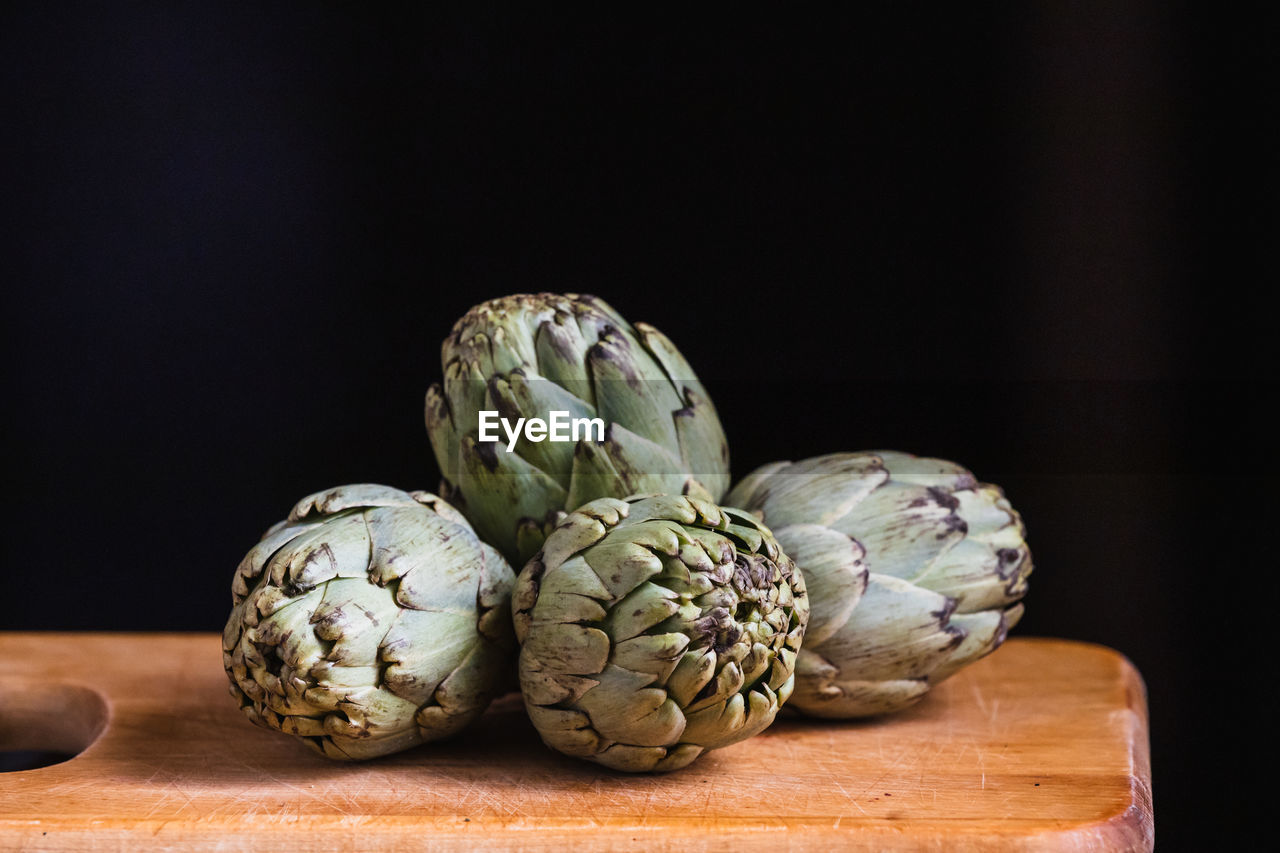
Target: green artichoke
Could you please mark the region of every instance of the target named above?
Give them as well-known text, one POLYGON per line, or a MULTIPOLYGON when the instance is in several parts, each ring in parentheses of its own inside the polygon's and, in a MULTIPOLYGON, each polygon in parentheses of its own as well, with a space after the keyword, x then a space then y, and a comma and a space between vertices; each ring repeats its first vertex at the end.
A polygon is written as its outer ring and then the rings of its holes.
POLYGON ((709 396, 682 355, 666 337, 646 323, 630 324, 602 300, 586 294, 513 295, 477 305, 458 321, 442 347, 444 379, 426 392, 425 422, 443 478, 440 492, 457 505, 481 535, 518 567, 534 554, 563 513, 598 497, 620 498, 637 493, 689 494, 715 502, 729 487, 728 451, 723 430, 709 396), (581 429, 576 441, 531 440, 523 435, 517 442, 480 440, 480 411, 494 411, 514 424, 518 418, 546 419, 557 410, 574 419, 600 418, 602 430, 581 429))
POLYGON ((978 483, 969 471, 951 462, 894 452, 830 454, 796 463, 777 462, 757 469, 732 490, 726 502, 761 513, 786 552, 796 560, 814 596, 812 617, 796 669, 797 683, 790 705, 809 715, 844 718, 893 712, 915 703, 935 684, 998 647, 1020 616, 1032 563, 1021 518, 996 486, 978 483))
POLYGON ((623 500, 600 498, 567 515, 518 577, 513 598, 513 615, 518 642, 520 683, 528 713, 547 746, 626 771, 670 771, 686 766, 704 751, 733 744, 766 729, 792 691, 796 656, 807 624, 809 606, 803 577, 764 526, 751 516, 688 496, 637 496, 623 500))
POLYGON ((306 497, 293 508, 287 520, 272 527, 240 563, 233 581, 234 606, 223 635, 223 658, 233 695, 253 723, 298 736, 319 752, 336 759, 364 759, 388 754, 455 733, 477 717, 513 679, 515 643, 511 628, 510 595, 515 575, 500 554, 479 540, 462 516, 442 499, 425 492, 407 493, 384 485, 348 485, 306 497))

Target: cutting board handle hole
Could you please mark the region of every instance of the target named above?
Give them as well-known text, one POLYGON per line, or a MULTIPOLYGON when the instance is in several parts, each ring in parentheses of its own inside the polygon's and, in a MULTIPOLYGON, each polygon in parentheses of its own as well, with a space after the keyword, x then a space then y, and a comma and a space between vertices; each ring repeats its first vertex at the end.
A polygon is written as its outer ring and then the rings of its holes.
POLYGON ((0 680, 0 772, 31 770, 70 760, 90 746, 104 730, 109 717, 108 703, 97 691, 81 685, 6 680, 0 680))

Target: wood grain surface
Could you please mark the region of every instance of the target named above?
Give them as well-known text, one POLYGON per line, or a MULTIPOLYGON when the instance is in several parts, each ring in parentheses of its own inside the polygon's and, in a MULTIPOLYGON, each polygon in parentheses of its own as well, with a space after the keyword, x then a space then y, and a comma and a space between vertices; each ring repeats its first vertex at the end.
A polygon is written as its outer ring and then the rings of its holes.
POLYGON ((684 771, 659 776, 627 775, 555 754, 541 745, 516 694, 498 701, 469 733, 366 764, 337 764, 314 754, 292 738, 252 727, 229 696, 216 635, 0 633, 0 749, 84 750, 64 764, 0 774, 0 849, 65 851, 162 849, 399 851, 411 849, 644 850, 1071 850, 1151 849, 1153 832, 1145 690, 1137 671, 1119 654, 1104 647, 1050 639, 1016 639, 934 690, 923 703, 899 715, 869 722, 828 723, 788 717, 754 739, 705 755, 684 771))

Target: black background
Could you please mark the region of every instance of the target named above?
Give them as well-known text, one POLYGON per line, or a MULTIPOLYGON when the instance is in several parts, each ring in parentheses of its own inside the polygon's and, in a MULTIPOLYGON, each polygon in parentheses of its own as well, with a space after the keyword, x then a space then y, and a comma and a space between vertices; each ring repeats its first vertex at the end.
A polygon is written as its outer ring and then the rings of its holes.
POLYGON ((10 468, 0 628, 218 631, 229 609, 231 570, 265 527, 309 491, 360 480, 431 489, 438 478, 421 423, 422 392, 439 375, 439 342, 469 305, 507 292, 590 291, 669 334, 709 384, 729 433, 736 477, 769 460, 883 446, 956 459, 1003 487, 1025 516, 1037 565, 1020 634, 1079 638, 1118 647, 1141 668, 1149 688, 1160 848, 1183 847, 1202 826, 1244 837, 1262 801, 1246 772, 1271 752, 1245 739, 1242 723, 1260 714, 1271 676, 1247 630, 1274 618, 1274 554, 1262 544, 1275 513, 1259 485, 1275 472, 1253 404, 1273 394, 1275 332, 1255 288, 1269 279, 1275 139, 1266 122, 1264 26, 1132 0, 1018 11, 879 9, 843 21, 740 9, 709 25, 665 15, 587 19, 536 12, 392 15, 343 5, 319 10, 190 9, 172 4, 38 7, 0 12, 0 71, 3 75, 5 433, 10 468))

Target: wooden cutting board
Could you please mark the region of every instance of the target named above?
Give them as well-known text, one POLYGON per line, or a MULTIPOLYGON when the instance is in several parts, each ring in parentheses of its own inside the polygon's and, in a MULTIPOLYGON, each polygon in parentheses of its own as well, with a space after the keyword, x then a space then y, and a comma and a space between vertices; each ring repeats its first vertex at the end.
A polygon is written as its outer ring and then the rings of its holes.
POLYGON ((869 722, 824 723, 788 716, 757 738, 705 755, 684 771, 658 776, 625 775, 553 753, 540 744, 516 694, 498 701, 474 728, 457 739, 362 765, 332 763, 292 739, 251 726, 229 697, 216 635, 0 633, 0 749, 84 750, 61 765, 0 774, 0 849, 72 851, 166 849, 401 851, 484 848, 583 851, 623 848, 666 851, 733 850, 1054 850, 1151 849, 1153 832, 1145 690, 1137 671, 1119 653, 1099 646, 1051 639, 1017 639, 937 688, 923 703, 897 716, 869 722))

